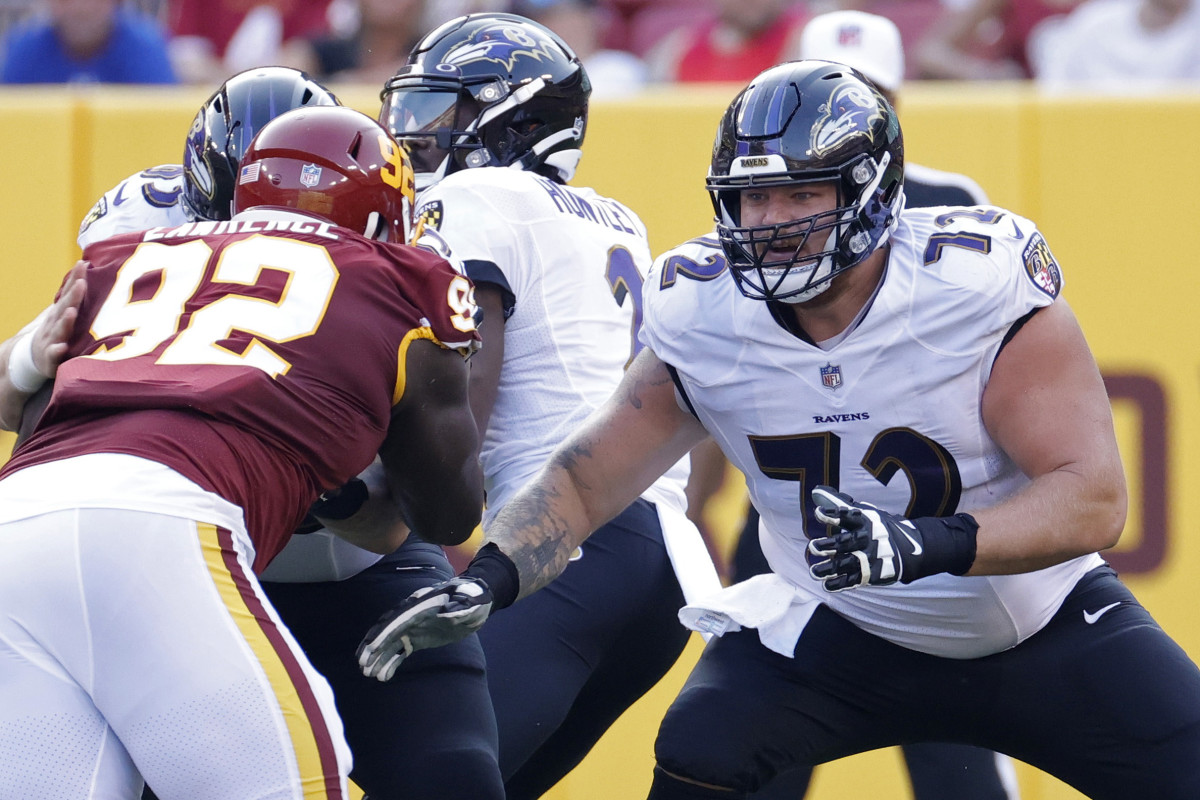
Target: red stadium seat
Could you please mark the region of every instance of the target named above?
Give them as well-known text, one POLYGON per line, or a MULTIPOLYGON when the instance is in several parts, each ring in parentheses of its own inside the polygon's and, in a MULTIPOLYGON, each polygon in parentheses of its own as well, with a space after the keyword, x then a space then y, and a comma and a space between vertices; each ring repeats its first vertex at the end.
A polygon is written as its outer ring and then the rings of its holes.
POLYGON ((714 12, 714 4, 708 0, 664 0, 664 2, 648 3, 633 15, 630 25, 627 49, 642 57, 660 39, 672 30, 689 25, 714 12))

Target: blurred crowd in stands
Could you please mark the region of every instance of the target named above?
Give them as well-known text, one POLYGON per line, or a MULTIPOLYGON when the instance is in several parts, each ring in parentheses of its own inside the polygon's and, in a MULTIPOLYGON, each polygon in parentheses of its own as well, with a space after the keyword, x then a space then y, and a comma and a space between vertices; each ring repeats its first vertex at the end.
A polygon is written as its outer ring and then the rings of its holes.
POLYGON ((988 80, 1033 79, 1050 87, 1088 86, 1102 89, 1200 79, 1200 0, 680 0, 0 0, 1 83, 48 83, 217 84, 236 71, 269 63, 301 67, 321 81, 380 83, 396 71, 416 38, 438 23, 472 10, 508 10, 537 20, 559 32, 578 51, 593 78, 596 98, 618 97, 657 83, 744 82, 773 63, 797 57, 800 28, 814 15, 843 7, 887 16, 900 28, 905 46, 907 79, 988 80))

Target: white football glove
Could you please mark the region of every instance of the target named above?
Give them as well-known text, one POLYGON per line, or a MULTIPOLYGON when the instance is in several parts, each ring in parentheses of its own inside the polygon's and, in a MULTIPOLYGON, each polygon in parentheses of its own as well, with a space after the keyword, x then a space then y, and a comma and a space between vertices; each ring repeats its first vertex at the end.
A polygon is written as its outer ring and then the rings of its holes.
POLYGON ((476 632, 484 623, 492 610, 493 602, 492 594, 484 582, 474 578, 461 576, 416 591, 398 605, 384 614, 359 645, 357 652, 358 662, 364 674, 384 682, 390 680, 404 659, 416 651, 450 644, 476 632))

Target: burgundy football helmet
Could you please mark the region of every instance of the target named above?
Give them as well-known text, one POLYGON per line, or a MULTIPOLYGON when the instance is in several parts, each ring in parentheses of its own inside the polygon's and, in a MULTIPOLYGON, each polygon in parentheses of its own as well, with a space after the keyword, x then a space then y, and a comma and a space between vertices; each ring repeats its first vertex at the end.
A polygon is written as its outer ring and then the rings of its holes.
POLYGON ((406 153, 378 122, 359 112, 343 106, 319 106, 294 109, 279 116, 264 125, 243 156, 232 203, 235 214, 253 207, 272 207, 294 209, 312 214, 372 238, 392 242, 407 242, 412 229, 415 194, 414 175, 406 153))

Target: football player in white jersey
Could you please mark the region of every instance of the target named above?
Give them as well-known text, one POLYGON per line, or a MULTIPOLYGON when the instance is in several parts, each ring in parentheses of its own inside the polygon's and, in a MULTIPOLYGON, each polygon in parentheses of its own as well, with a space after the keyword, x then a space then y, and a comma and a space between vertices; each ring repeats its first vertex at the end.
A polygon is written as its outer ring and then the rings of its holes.
MULTIPOLYGON (((589 80, 577 57, 557 35, 526 18, 505 14, 478 14, 452 20, 425 36, 384 91, 381 120, 411 152, 422 191, 417 209, 428 247, 443 248, 463 262, 486 320, 480 328, 486 344, 472 360, 472 406, 484 440, 480 455, 487 494, 486 520, 502 512, 516 491, 541 469, 552 449, 615 389, 638 348, 643 275, 652 262, 644 224, 630 208, 589 188, 568 185, 581 154, 588 114, 589 80)), ((676 620, 686 592, 719 589, 719 581, 698 532, 682 512, 686 464, 678 464, 657 481, 630 495, 607 523, 571 556, 571 564, 553 588, 510 610, 499 611, 481 635, 500 736, 500 754, 508 800, 541 797, 586 755, 610 724, 674 665, 690 635, 676 620)))
POLYGON ((1119 539, 1128 503, 1109 402, 1095 361, 1062 291, 1060 268, 1033 222, 996 206, 904 210, 902 130, 892 108, 858 72, 827 62, 799 61, 767 69, 734 99, 720 123, 707 184, 718 216, 717 236, 690 241, 660 257, 647 278, 642 350, 614 396, 556 449, 545 468, 486 526, 484 547, 492 560, 507 559, 515 583, 482 587, 468 570, 455 584, 432 593, 443 605, 407 601, 364 641, 359 662, 373 675, 398 648, 435 645, 484 624, 490 593, 527 596, 554 579, 580 541, 708 433, 746 477, 772 571, 684 607, 683 622, 716 635, 659 727, 651 798, 732 798, 753 792, 781 770, 909 741, 959 741, 1010 754, 1099 799, 1200 797, 1200 669, 1145 611, 1099 554, 1119 539))
MULTIPOLYGON (((312 517, 264 572, 261 583, 269 598, 318 671, 330 682, 354 758, 353 780, 375 800, 411 796, 480 800, 503 798, 495 731, 479 644, 474 640, 409 661, 390 684, 364 680, 353 659, 361 633, 387 608, 416 589, 454 576, 443 549, 412 536, 396 551, 384 557, 355 546, 321 527, 321 522, 371 531, 403 523, 384 488, 382 467, 378 462, 339 493, 330 493, 313 508, 321 518, 312 517), (434 738, 413 723, 448 712, 455 721, 434 738)), ((80 226, 79 247, 130 231, 180 225, 197 219, 228 220, 241 157, 258 130, 274 117, 295 107, 338 104, 333 94, 298 69, 266 66, 239 73, 222 84, 200 108, 189 130, 182 165, 160 165, 125 179, 97 202, 80 226)), ((17 344, 19 387, 14 388, 7 369, 0 369, 0 425, 16 431, 30 393, 18 390, 52 377, 72 323, 84 280, 80 276, 45 313, 0 348, 0 360, 9 365, 8 352, 17 344)), ((28 403, 24 429, 48 394, 48 386, 28 403)))
MULTIPOLYGON (((896 111, 897 94, 902 85, 905 68, 903 41, 897 25, 886 17, 857 10, 841 9, 818 15, 805 24, 800 41, 800 58, 825 60, 852 66, 872 81, 896 111)), ((1011 759, 987 750, 960 744, 926 742, 905 744, 902 751, 915 800, 1016 800, 1019 794, 1011 759)), ((989 201, 981 187, 968 176, 938 170, 906 160, 904 182, 906 206, 914 207, 987 205, 989 201)), ((770 569, 758 543, 758 514, 751 504, 733 554, 733 581, 741 580, 770 569)), ((756 800, 799 800, 805 796, 811 774, 810 768, 801 768, 780 776, 752 796, 756 800)), ((689 503, 689 513, 695 518, 695 511, 689 503)), ((711 446, 698 451, 710 452, 711 446)))

